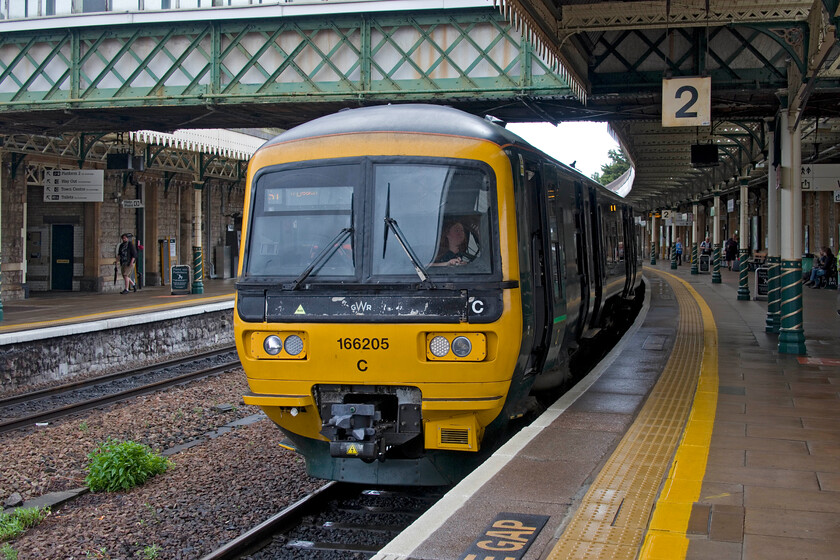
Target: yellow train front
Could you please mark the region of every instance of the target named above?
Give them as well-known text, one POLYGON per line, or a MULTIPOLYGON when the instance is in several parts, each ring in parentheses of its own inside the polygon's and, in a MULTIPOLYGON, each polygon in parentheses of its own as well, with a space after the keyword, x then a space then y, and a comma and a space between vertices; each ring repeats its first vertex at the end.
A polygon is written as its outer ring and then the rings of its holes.
MULTIPOLYGON (((442 485, 456 481, 472 468, 518 414, 535 380, 545 371, 558 384, 566 375, 567 344, 595 305, 576 296, 567 309, 566 282, 562 294, 535 297, 535 257, 528 212, 543 213, 528 199, 528 174, 520 140, 505 129, 473 116, 445 107, 406 105, 347 110, 294 128, 264 145, 250 161, 235 315, 236 343, 251 391, 243 400, 261 407, 295 444, 312 476, 343 481, 388 484, 442 485)), ((555 254, 546 238, 546 254, 555 254)))

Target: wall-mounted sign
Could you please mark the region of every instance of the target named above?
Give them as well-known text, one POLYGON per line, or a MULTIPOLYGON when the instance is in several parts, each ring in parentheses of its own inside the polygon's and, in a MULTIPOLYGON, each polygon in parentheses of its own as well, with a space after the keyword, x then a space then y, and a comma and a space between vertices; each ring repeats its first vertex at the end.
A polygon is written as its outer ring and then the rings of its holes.
POLYGON ((688 126, 708 126, 711 121, 711 77, 684 77, 682 78, 663 79, 662 94, 662 127, 688 126))
POLYGON ((832 191, 840 189, 840 164, 803 164, 801 167, 801 190, 820 191, 832 191))
POLYGON ((129 199, 120 201, 123 208, 144 208, 142 201, 138 199, 129 199))
POLYGON ((63 170, 56 169, 44 171, 43 183, 44 187, 44 202, 102 202, 104 189, 104 170, 63 170))
POLYGON ((839 203, 840 203, 840 190, 835 190, 834 193, 834 202, 839 203))

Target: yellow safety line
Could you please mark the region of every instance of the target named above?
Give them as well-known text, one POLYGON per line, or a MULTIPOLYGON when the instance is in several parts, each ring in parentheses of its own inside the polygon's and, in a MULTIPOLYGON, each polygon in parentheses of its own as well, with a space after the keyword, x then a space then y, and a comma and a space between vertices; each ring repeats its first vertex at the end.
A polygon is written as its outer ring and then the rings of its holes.
POLYGON ((688 546, 686 533, 693 504, 698 501, 705 473, 715 418, 719 384, 718 373, 718 334, 711 310, 699 294, 684 280, 673 277, 683 283, 699 306, 703 321, 704 348, 699 380, 690 416, 666 480, 656 505, 640 555, 641 560, 685 558, 688 546))
POLYGON ((692 503, 698 499, 705 466, 717 398, 717 335, 709 308, 688 284, 672 275, 655 271, 664 275, 676 294, 680 316, 674 348, 662 374, 635 420, 588 490, 575 514, 549 556, 550 560, 610 558, 635 558, 642 547, 642 558, 684 558, 687 548, 686 529, 692 503), (648 532, 648 525, 659 488, 663 489, 648 532), (682 435, 683 443, 674 454, 682 435), (664 486, 668 464, 671 468, 664 486))
POLYGON ((163 303, 160 303, 137 307, 127 308, 105 312, 101 312, 60 319, 53 319, 42 321, 27 323, 6 325, 0 326, 0 331, 13 329, 20 330, 25 330, 28 328, 34 328, 43 325, 57 325, 78 322, 85 320, 101 319, 122 314, 133 314, 145 310, 147 311, 157 309, 163 310, 169 307, 179 306, 190 307, 204 303, 233 298, 236 294, 226 294, 222 295, 163 303), (192 305, 184 305, 187 301, 192 305))

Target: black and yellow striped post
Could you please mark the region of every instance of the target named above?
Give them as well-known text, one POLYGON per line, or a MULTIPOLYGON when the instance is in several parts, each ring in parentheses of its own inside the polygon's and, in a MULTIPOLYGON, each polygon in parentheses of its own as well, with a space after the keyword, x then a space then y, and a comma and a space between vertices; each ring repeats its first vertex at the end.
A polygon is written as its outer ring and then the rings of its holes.
POLYGON ((693 275, 699 274, 698 265, 698 245, 695 239, 692 244, 691 265, 691 269, 690 273, 693 275))
POLYGON ((650 241, 650 264, 655 266, 656 262, 656 249, 657 245, 656 243, 658 230, 657 225, 657 210, 655 210, 650 213, 651 232, 650 241))
POLYGON ((748 259, 749 249, 743 248, 739 250, 738 270, 739 274, 739 285, 737 293, 737 300, 750 300, 750 295, 748 283, 748 274, 749 272, 747 263, 748 259))
POLYGON ((202 248, 199 246, 193 246, 193 279, 191 292, 194 294, 204 294, 203 277, 203 267, 202 248))
POLYGON ((780 263, 781 259, 777 256, 771 257, 768 256, 767 260, 768 274, 768 299, 767 314, 765 326, 765 332, 770 333, 779 333, 780 325, 781 291, 780 282, 780 273, 781 267, 780 263))
POLYGON ((789 260, 781 259, 780 284, 781 288, 780 307, 780 323, 778 349, 779 353, 802 355, 806 353, 802 305, 801 260, 789 260))

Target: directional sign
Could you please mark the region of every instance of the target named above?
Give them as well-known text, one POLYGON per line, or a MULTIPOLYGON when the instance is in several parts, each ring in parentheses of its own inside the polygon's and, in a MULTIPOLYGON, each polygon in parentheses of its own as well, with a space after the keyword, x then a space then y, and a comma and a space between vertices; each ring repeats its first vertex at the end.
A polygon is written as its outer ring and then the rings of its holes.
POLYGON ((44 202, 102 202, 104 190, 104 170, 59 170, 44 170, 44 202))
POLYGON ((687 77, 683 78, 664 79, 662 89, 662 127, 690 126, 705 126, 710 124, 711 118, 711 77, 687 77))
POLYGON ((802 190, 819 191, 834 191, 840 188, 840 164, 804 164, 800 167, 801 183, 802 190))
POLYGON ((120 201, 123 208, 144 208, 143 202, 139 199, 128 199, 120 201))

